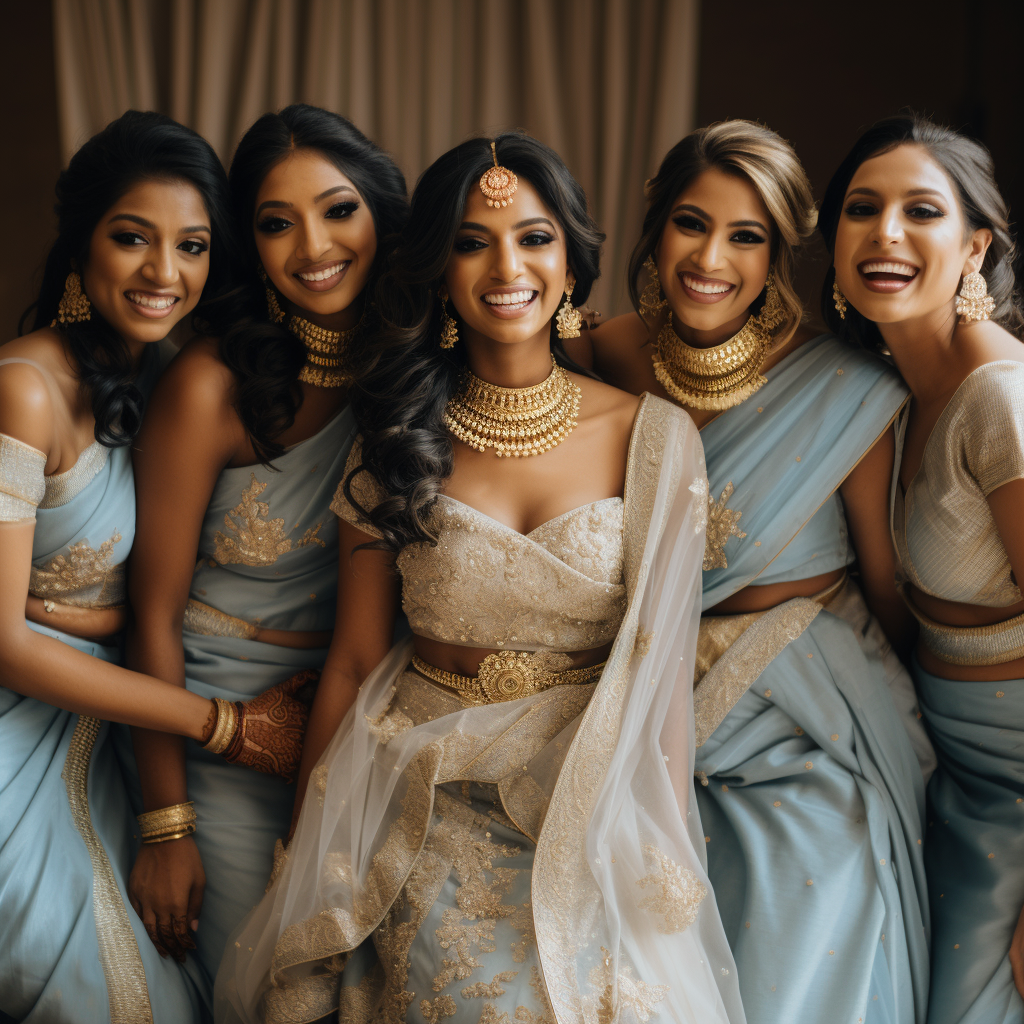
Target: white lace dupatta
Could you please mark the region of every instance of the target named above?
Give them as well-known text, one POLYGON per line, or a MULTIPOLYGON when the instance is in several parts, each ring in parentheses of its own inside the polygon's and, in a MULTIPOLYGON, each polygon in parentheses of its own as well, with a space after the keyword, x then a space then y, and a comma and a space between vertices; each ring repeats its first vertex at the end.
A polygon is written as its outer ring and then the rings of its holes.
POLYGON ((707 484, 700 438, 688 415, 661 399, 644 396, 631 439, 625 496, 624 555, 628 608, 605 670, 585 705, 588 687, 559 686, 525 699, 461 710, 411 727, 390 697, 412 651, 409 642, 397 646, 369 677, 318 766, 298 827, 279 877, 230 943, 217 980, 217 1021, 313 1021, 337 1006, 338 980, 346 955, 378 925, 407 878, 423 845, 436 784, 466 778, 497 784, 506 810, 537 843, 532 886, 537 949, 556 1024, 645 1024, 648 1020, 698 1024, 744 1024, 736 970, 705 872, 703 839, 693 790, 694 734, 692 691, 707 507, 707 484))

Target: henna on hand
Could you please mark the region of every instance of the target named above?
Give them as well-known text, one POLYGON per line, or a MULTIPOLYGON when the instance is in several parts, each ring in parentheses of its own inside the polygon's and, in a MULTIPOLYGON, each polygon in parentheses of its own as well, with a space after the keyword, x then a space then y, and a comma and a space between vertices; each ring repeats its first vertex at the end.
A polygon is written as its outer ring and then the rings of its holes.
POLYGON ((272 687, 251 701, 237 702, 238 720, 235 732, 223 754, 226 760, 263 772, 280 776, 289 782, 294 781, 299 768, 303 740, 311 703, 320 674, 319 670, 307 669, 272 687))

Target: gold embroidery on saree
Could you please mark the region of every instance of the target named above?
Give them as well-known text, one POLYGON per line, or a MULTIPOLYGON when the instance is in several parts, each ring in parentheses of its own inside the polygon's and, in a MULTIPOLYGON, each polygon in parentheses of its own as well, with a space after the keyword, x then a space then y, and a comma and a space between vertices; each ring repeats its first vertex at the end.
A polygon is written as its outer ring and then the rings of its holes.
POLYGON ((726 542, 733 536, 741 539, 746 537, 746 533, 738 529, 738 522, 742 515, 741 511, 729 509, 727 504, 734 491, 734 484, 730 481, 723 490, 717 502, 709 497, 708 504, 708 515, 706 527, 706 544, 703 565, 703 569, 727 568, 727 561, 724 551, 726 542))
POLYGON ((656 887, 657 891, 639 901, 637 907, 665 917, 658 926, 659 933, 670 934, 683 931, 696 921, 701 903, 707 894, 707 889, 692 870, 675 862, 655 846, 648 844, 642 848, 656 863, 657 869, 638 879, 637 884, 640 888, 656 887))
POLYGON ((223 516, 226 532, 218 531, 214 534, 214 559, 221 565, 236 563, 252 566, 268 566, 274 564, 280 555, 310 544, 327 545, 317 535, 323 523, 307 529, 301 539, 294 541, 290 538, 283 518, 269 519, 269 503, 257 500, 267 486, 267 482, 260 482, 252 472, 250 486, 242 492, 240 503, 223 516))
POLYGON ((650 985, 634 976, 631 968, 627 965, 615 972, 610 952, 602 946, 604 957, 602 964, 592 969, 588 980, 592 988, 600 992, 599 996, 584 997, 584 1006, 596 1019, 599 1024, 611 1024, 622 1019, 624 1010, 632 1011, 635 1019, 643 1024, 658 1013, 657 1007, 669 992, 669 985, 650 985))
POLYGON ((58 555, 42 567, 31 567, 29 592, 38 597, 59 598, 60 603, 90 607, 106 607, 122 603, 125 598, 125 568, 123 564, 111 565, 115 545, 123 539, 119 532, 115 533, 94 550, 85 538, 69 546, 67 553, 58 555))

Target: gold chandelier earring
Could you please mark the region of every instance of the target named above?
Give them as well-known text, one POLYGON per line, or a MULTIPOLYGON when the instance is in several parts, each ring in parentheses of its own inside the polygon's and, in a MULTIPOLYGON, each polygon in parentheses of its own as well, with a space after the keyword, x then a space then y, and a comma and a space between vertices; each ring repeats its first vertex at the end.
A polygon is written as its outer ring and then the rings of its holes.
POLYGON ((835 308, 838 313, 841 320, 845 320, 847 309, 847 303, 844 295, 839 287, 838 282, 834 280, 833 287, 833 299, 835 308))
POLYGON ((261 263, 258 268, 258 274, 265 287, 268 313, 269 320, 274 323, 281 323, 285 320, 285 315, 284 311, 280 305, 276 292, 271 285, 267 274, 261 263))
POLYGON ((980 272, 971 272, 963 277, 962 284, 956 302, 956 311, 959 316, 959 323, 963 325, 978 321, 989 320, 996 307, 995 301, 988 293, 986 280, 980 272))
POLYGON ((449 297, 446 287, 442 286, 439 290, 438 296, 441 304, 441 333, 439 345, 443 349, 452 349, 458 341, 457 324, 456 320, 448 313, 447 304, 449 297))
POLYGON ((661 288, 660 279, 656 262, 652 256, 648 256, 642 267, 648 275, 648 282, 640 296, 640 315, 645 320, 654 320, 661 311, 667 305, 667 301, 661 288))
POLYGON ((564 289, 566 298, 556 317, 557 338, 564 340, 579 337, 583 320, 582 313, 570 303, 576 281, 571 271, 567 276, 564 289))
POLYGON ((91 320, 91 304, 88 296, 84 293, 80 276, 76 271, 71 271, 66 279, 64 292, 57 308, 57 316, 49 325, 54 328, 58 324, 69 324, 91 320))

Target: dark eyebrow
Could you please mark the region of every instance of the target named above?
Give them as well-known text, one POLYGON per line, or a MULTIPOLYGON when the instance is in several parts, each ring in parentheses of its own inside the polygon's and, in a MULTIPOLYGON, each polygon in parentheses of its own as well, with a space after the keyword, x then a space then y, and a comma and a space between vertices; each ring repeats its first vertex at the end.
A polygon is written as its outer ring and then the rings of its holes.
MULTIPOLYGON (((156 230, 156 225, 146 219, 127 213, 120 213, 111 217, 108 223, 112 223, 119 220, 126 220, 140 225, 151 230, 156 230)), ((210 227, 205 225, 195 225, 185 227, 179 230, 179 234, 187 234, 201 232, 212 233, 210 227)))
POLYGON ((741 221, 732 222, 727 226, 732 227, 756 227, 768 234, 769 232, 767 228, 761 222, 754 220, 745 220, 741 221))
POLYGON ((489 229, 488 229, 482 224, 475 222, 463 222, 460 226, 458 230, 474 230, 487 233, 489 229))
MULTIPOLYGON (((937 190, 926 188, 910 189, 903 195, 908 196, 932 195, 944 200, 947 198, 944 194, 937 190)), ((881 198, 880 193, 876 190, 864 187, 852 189, 847 193, 847 197, 857 194, 871 196, 877 198, 881 198)))
POLYGON ((554 230, 556 230, 554 225, 547 217, 536 217, 521 221, 513 225, 513 230, 519 230, 525 227, 541 223, 546 224, 554 230))
POLYGON ((711 217, 707 213, 697 206, 690 204, 680 204, 670 212, 673 214, 681 210, 692 212, 700 218, 706 221, 710 221, 711 217))
MULTIPOLYGON (((325 198, 340 192, 345 191, 350 192, 358 198, 358 194, 351 186, 345 185, 338 185, 327 190, 314 197, 313 203, 318 203, 325 198)), ((267 208, 274 208, 291 209, 293 204, 285 201, 267 200, 259 205, 255 215, 258 217, 263 210, 267 208)))
POLYGON ((340 192, 346 191, 350 192, 354 195, 359 196, 354 189, 347 185, 339 185, 325 191, 314 197, 314 203, 318 203, 325 198, 340 192))

